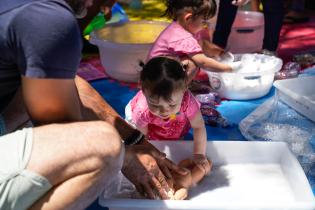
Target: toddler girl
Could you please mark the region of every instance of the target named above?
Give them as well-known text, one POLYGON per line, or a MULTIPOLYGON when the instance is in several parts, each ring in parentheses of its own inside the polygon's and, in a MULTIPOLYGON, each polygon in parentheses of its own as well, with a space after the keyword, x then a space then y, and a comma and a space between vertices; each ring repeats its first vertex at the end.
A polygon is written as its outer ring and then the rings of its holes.
MULTIPOLYGON (((148 58, 149 59, 156 56, 161 56, 165 55, 169 56, 182 58, 188 57, 200 68, 211 71, 224 72, 229 72, 238 67, 240 63, 233 63, 228 65, 217 61, 214 59, 206 56, 203 51, 196 38, 197 33, 203 29, 208 20, 215 15, 217 6, 216 5, 215 0, 167 0, 167 9, 164 13, 174 20, 159 36, 155 42, 149 53, 148 58)), ((189 70, 188 73, 189 80, 190 82, 196 73, 196 70, 189 70)))
POLYGON ((182 138, 189 130, 191 126, 194 130, 194 148, 193 161, 204 171, 204 175, 208 173, 210 169, 209 163, 206 157, 206 146, 207 138, 205 126, 199 107, 198 102, 187 88, 187 75, 185 70, 179 62, 169 57, 154 57, 145 64, 140 74, 141 89, 126 107, 126 119, 134 125, 147 136, 150 140, 176 140, 182 138))

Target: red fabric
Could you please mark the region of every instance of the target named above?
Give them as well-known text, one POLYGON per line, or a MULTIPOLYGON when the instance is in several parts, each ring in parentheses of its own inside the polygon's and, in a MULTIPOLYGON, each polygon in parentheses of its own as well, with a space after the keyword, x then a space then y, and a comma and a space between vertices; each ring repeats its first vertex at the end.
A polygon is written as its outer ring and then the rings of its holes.
POLYGON ((284 63, 292 60, 293 55, 298 54, 311 52, 315 52, 315 16, 313 15, 310 19, 310 21, 305 23, 291 24, 287 24, 283 25, 280 36, 279 44, 278 49, 278 53, 279 57, 283 59, 284 63))
POLYGON ((101 64, 100 60, 98 55, 94 55, 92 56, 84 57, 80 63, 77 74, 81 77, 88 81, 92 81, 93 80, 106 78, 108 77, 105 72, 105 70, 101 64))

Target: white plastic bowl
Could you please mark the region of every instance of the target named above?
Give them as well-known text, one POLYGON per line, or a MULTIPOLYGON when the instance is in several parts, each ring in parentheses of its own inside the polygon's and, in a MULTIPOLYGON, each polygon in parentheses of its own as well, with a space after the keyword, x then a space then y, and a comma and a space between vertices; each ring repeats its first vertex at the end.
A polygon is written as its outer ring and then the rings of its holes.
POLYGON ((240 60, 246 56, 256 56, 261 63, 268 62, 268 68, 266 68, 266 65, 262 66, 256 71, 242 72, 248 63, 243 62, 244 67, 239 72, 227 73, 221 73, 205 71, 208 75, 210 83, 213 89, 217 91, 221 97, 229 99, 238 100, 245 100, 258 98, 263 96, 267 94, 272 86, 274 80, 274 76, 276 72, 280 70, 282 66, 282 60, 276 57, 269 56, 260 54, 239 54, 235 55, 235 59, 240 60))
POLYGON ((91 33, 90 42, 98 47, 100 52, 101 62, 109 76, 120 81, 133 82, 137 82, 139 78, 139 69, 140 71, 139 62, 140 60, 145 61, 149 50, 158 36, 165 28, 168 24, 167 22, 151 21, 130 21, 121 25, 115 25, 98 30, 91 33))

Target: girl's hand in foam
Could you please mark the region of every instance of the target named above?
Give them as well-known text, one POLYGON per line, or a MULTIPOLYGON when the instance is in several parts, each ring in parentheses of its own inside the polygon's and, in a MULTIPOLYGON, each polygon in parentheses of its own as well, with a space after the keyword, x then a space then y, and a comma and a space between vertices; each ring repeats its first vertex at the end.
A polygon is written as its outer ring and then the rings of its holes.
POLYGON ((204 171, 204 173, 205 175, 209 173, 211 168, 211 166, 206 156, 202 154, 194 154, 193 156, 193 160, 197 167, 204 171))

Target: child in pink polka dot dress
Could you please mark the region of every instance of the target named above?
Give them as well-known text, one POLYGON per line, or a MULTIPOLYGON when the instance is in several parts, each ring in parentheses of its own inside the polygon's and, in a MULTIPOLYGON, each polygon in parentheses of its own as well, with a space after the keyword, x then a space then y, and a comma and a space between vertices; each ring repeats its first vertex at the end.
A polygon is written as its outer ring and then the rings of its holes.
POLYGON ((178 61, 168 57, 154 57, 145 64, 140 74, 141 89, 126 107, 126 119, 141 131, 151 140, 178 140, 188 133, 189 129, 193 127, 194 145, 194 153, 193 158, 195 163, 199 165, 209 172, 210 168, 209 163, 206 157, 206 148, 207 136, 205 126, 199 107, 200 105, 193 95, 187 88, 187 84, 188 80, 186 71, 178 61))

